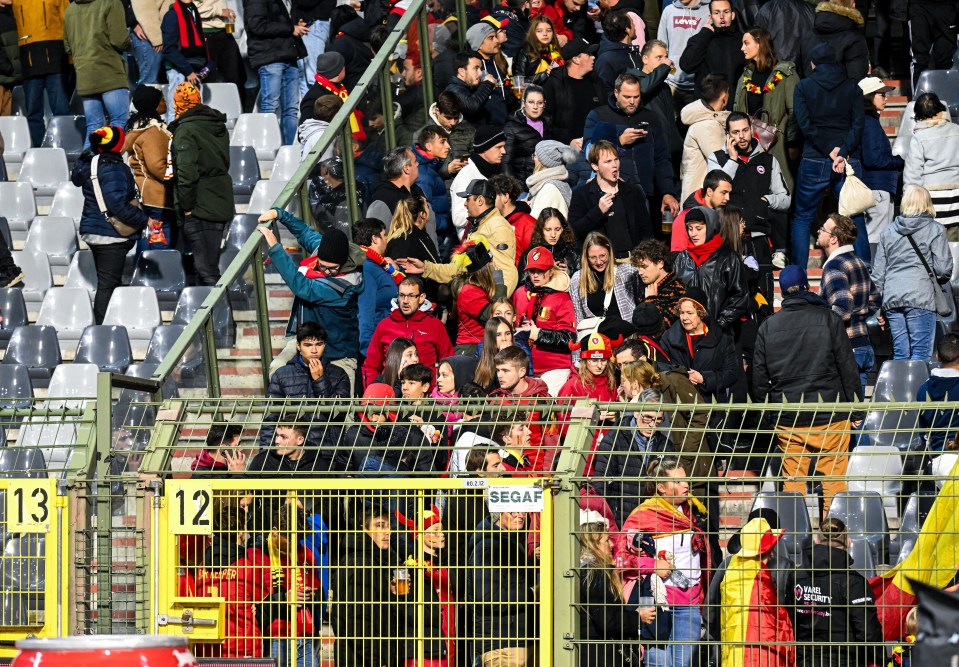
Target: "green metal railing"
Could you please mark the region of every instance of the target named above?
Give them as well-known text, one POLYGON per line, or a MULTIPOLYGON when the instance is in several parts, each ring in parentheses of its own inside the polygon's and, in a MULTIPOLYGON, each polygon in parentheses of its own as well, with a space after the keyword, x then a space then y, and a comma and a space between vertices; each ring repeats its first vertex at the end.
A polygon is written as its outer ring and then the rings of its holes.
MULTIPOLYGON (((344 163, 344 184, 351 221, 357 219, 359 215, 350 126, 350 116, 378 82, 382 104, 387 148, 394 147, 393 93, 390 83, 390 59, 410 26, 417 20, 421 39, 425 121, 429 121, 429 107, 432 102, 432 67, 428 43, 426 0, 414 0, 400 19, 339 111, 272 204, 281 209, 297 200, 303 219, 310 223, 310 210, 307 183, 310 174, 322 156, 339 137, 342 143, 342 156, 344 163)), ((209 395, 220 396, 220 381, 212 315, 215 306, 227 296, 229 287, 243 276, 248 266, 252 266, 258 343, 262 364, 263 389, 269 385, 269 367, 273 357, 269 315, 269 302, 265 277, 263 248, 260 235, 254 233, 245 243, 151 377, 158 386, 169 378, 188 349, 198 340, 202 348, 209 395)))

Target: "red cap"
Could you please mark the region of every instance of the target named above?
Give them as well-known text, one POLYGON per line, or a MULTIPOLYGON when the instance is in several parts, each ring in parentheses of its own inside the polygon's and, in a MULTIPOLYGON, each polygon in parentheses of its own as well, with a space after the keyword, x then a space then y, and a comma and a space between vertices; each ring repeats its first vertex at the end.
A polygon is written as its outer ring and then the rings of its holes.
MULTIPOLYGON (((435 525, 442 522, 442 517, 438 508, 434 504, 429 509, 424 512, 423 517, 423 529, 426 530, 435 525)), ((402 513, 398 508, 393 512, 399 524, 404 526, 415 534, 418 528, 417 521, 415 518, 409 518, 402 513)))
POLYGON ((555 264, 554 257, 549 249, 541 247, 536 247, 529 253, 526 266, 527 270, 532 269, 544 271, 551 269, 555 264))

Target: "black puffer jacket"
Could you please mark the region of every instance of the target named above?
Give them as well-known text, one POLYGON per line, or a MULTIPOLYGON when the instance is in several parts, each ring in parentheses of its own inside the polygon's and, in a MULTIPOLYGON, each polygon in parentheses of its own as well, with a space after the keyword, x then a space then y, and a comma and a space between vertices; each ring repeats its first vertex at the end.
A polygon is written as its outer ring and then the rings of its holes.
POLYGON ((294 64, 300 58, 306 57, 307 53, 301 39, 293 36, 294 24, 289 12, 282 0, 244 0, 244 22, 247 33, 247 46, 250 65, 254 70, 262 66, 277 63, 294 64))
POLYGON ((513 76, 521 76, 526 77, 527 83, 531 83, 542 86, 551 74, 550 69, 535 75, 535 73, 541 61, 545 60, 548 65, 549 60, 538 55, 532 57, 524 46, 517 54, 512 65, 512 72, 513 76))
POLYGON ((449 82, 445 90, 454 94, 460 101, 463 120, 474 127, 491 124, 490 118, 486 103, 495 91, 495 84, 484 80, 477 87, 470 87, 455 75, 449 82))
POLYGON ((844 67, 847 78, 857 82, 867 75, 869 67, 869 52, 867 43, 862 31, 864 23, 863 18, 859 11, 833 2, 821 2, 816 8, 813 33, 808 35, 802 44, 801 59, 797 64, 802 77, 809 76, 812 71, 809 57, 812 50, 819 42, 824 42, 833 48, 839 64, 844 67))
POLYGON ((471 543, 468 562, 469 576, 466 601, 474 603, 473 628, 464 630, 476 640, 476 655, 501 648, 526 646, 536 634, 537 625, 536 610, 533 588, 537 583, 536 566, 527 551, 527 530, 503 530, 489 518, 478 525, 471 543))
POLYGON ((707 316, 705 323, 707 331, 704 335, 693 339, 693 350, 691 354, 682 322, 678 320, 664 333, 660 345, 669 357, 671 366, 698 371, 703 377, 704 383, 695 387, 707 401, 714 399, 718 402, 728 401, 728 391, 736 381, 741 371, 741 365, 731 336, 718 327, 712 324, 707 316))
POLYGON ((340 29, 340 34, 333 37, 329 50, 340 53, 344 57, 346 64, 346 75, 343 83, 348 90, 352 91, 371 62, 374 54, 370 44, 371 36, 370 27, 360 18, 356 18, 343 25, 340 29))
POLYGON ((602 82, 606 96, 612 93, 616 77, 631 68, 642 69, 642 63, 640 53, 640 48, 633 45, 619 42, 612 42, 604 38, 600 42, 598 53, 594 65, 594 70, 602 82))
MULTIPOLYGON (((521 108, 511 116, 507 121, 503 130, 506 138, 505 148, 506 152, 503 158, 503 173, 514 176, 525 185, 527 177, 533 173, 534 167, 533 156, 537 143, 544 139, 528 122, 521 108)), ((544 130, 552 125, 552 121, 549 117, 543 116, 544 130)))
MULTIPOLYGON (((575 118, 577 106, 574 99, 574 88, 570 84, 567 67, 556 69, 549 77, 543 87, 546 100, 546 111, 553 116, 553 138, 568 145, 572 140, 583 136, 580 124, 584 119, 575 118)), ((602 83, 594 71, 585 75, 594 85, 595 96, 594 102, 598 107, 605 98, 602 83)))
MULTIPOLYGON (((724 243, 698 268, 687 250, 676 255, 674 263, 674 272, 687 288, 695 286, 704 290, 709 297, 708 310, 710 318, 727 331, 748 312, 749 290, 742 260, 724 243)), ((715 210, 704 207, 696 207, 704 212, 707 222, 707 242, 719 233, 719 216, 715 210)))
POLYGON ((646 443, 641 443, 635 417, 630 411, 623 415, 616 428, 608 431, 600 442, 595 455, 593 487, 598 494, 606 498, 619 525, 622 526, 626 519, 642 500, 642 485, 648 473, 649 466, 653 461, 676 451, 665 432, 657 430, 646 443))
POLYGON ((803 550, 801 567, 797 570, 795 586, 783 591, 784 605, 793 612, 793 628, 797 642, 815 642, 816 646, 804 646, 797 644, 797 665, 804 667, 883 664, 883 632, 877 614, 873 592, 863 576, 853 568, 853 561, 845 550, 822 544, 807 544, 803 550), (867 644, 863 646, 846 646, 858 643, 867 644))
MULTIPOLYGON (((780 311, 765 320, 759 327, 753 354, 753 391, 757 402, 783 403, 851 402, 862 398, 862 390, 855 358, 843 322, 818 295, 803 291, 784 298, 780 311)), ((847 418, 828 407, 822 411, 781 414, 780 421, 805 425, 824 425, 847 418)))
MULTIPOLYGON (((769 31, 772 37, 774 51, 780 61, 786 61, 796 63, 800 61, 803 40, 812 33, 815 16, 814 3, 807 0, 770 0, 759 9, 756 19, 756 25, 769 31)), ((733 89, 733 81, 729 87, 733 89)))
MULTIPOLYGON (((701 30, 690 38, 679 60, 679 66, 683 71, 695 74, 695 92, 698 97, 701 93, 702 80, 710 73, 725 73, 731 91, 735 89, 743 73, 745 65, 745 57, 741 50, 743 32, 735 27, 727 27, 713 30, 705 29, 701 30)), ((735 99, 735 95, 730 93, 727 108, 731 112, 735 99)))
POLYGON ((562 239, 555 245, 551 245, 544 242, 531 245, 524 254, 520 262, 519 267, 520 274, 525 277, 525 272, 529 254, 535 247, 544 247, 550 250, 553 255, 555 263, 565 262, 570 277, 580 268, 581 254, 576 247, 566 243, 562 239))

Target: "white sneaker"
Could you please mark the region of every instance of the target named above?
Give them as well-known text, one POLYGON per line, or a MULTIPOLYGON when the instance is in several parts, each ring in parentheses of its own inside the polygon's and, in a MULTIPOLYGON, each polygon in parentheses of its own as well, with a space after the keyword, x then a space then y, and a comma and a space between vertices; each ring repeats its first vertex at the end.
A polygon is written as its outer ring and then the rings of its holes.
POLYGON ((787 264, 787 258, 784 252, 780 251, 776 251, 772 257, 771 264, 776 268, 782 270, 787 264))

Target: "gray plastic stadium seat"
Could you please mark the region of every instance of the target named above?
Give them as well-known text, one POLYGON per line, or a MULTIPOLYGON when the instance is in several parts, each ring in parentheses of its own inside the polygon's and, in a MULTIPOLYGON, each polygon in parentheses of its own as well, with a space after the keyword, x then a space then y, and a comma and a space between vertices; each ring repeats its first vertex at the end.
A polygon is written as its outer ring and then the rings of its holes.
MULTIPOLYGON (((199 339, 195 337, 175 367, 173 375, 178 378, 178 385, 184 387, 205 386, 206 376, 202 346, 199 339)), ((181 336, 186 328, 184 325, 165 325, 157 327, 149 344, 144 363, 161 363, 168 354, 176 340, 181 336)))
POLYGON ((181 293, 186 286, 186 275, 183 267, 182 256, 178 250, 162 249, 160 250, 146 250, 141 253, 135 265, 133 275, 130 282, 131 286, 153 287, 162 310, 171 310, 177 302, 181 293))
MULTIPOLYGON (((253 308, 255 303, 254 285, 251 281, 247 280, 245 276, 249 271, 249 264, 247 264, 247 269, 234 281, 228 287, 228 297, 231 307, 235 310, 249 310, 253 308)), ((222 275, 240 252, 236 249, 230 249, 224 248, 221 252, 218 265, 222 275)))
POLYGON ((0 121, 0 133, 3 137, 4 143, 3 158, 7 166, 9 179, 14 179, 19 169, 25 153, 32 145, 28 123, 25 116, 1 116, 0 121), (16 168, 11 170, 12 165, 16 168))
POLYGON ((908 402, 915 401, 917 390, 929 377, 929 369, 924 361, 900 359, 885 361, 880 368, 873 395, 873 402, 908 402))
POLYGON ((73 256, 77 252, 79 243, 76 233, 76 227, 72 218, 65 217, 39 216, 34 219, 27 236, 24 250, 46 254, 52 267, 63 267, 59 273, 65 275, 73 256))
POLYGON ((90 250, 79 250, 73 257, 65 279, 64 287, 84 289, 89 293, 91 300, 94 298, 98 283, 97 275, 92 253, 90 250))
POLYGON ((21 182, 0 182, 0 202, 2 202, 2 215, 7 218, 13 238, 20 241, 25 240, 30 223, 37 216, 37 209, 36 198, 32 188, 29 183, 21 182))
POLYGON ((230 146, 230 165, 229 169, 233 185, 233 192, 235 200, 240 203, 248 202, 255 186, 260 179, 260 168, 255 149, 251 146, 230 146))
POLYGON ((52 407, 65 407, 75 409, 83 408, 85 401, 96 399, 98 367, 94 364, 88 363, 71 363, 69 364, 62 364, 54 370, 48 390, 48 396, 52 399, 80 399, 63 401, 57 400, 48 401, 52 407))
POLYGON ((888 524, 881 494, 872 492, 841 492, 834 496, 826 516, 840 518, 846 526, 848 537, 854 540, 862 539, 869 542, 877 563, 888 563, 890 538, 888 524))
POLYGON ((227 126, 230 130, 235 126, 237 118, 243 113, 242 102, 236 85, 232 83, 206 83, 201 87, 202 103, 220 111, 227 116, 227 126))
POLYGON ((928 515, 936 498, 935 494, 923 493, 920 487, 920 493, 915 493, 910 496, 903 511, 897 541, 898 551, 897 562, 902 562, 914 548, 924 521, 928 515))
MULTIPOLYGON (((214 288, 206 286, 196 286, 184 288, 177 305, 171 324, 188 324, 196 314, 204 300, 209 296, 214 288)), ((214 334, 217 348, 232 348, 235 340, 235 325, 229 303, 222 298, 215 307, 213 314, 214 334)))
POLYGON ((140 287, 121 287, 116 289, 112 296, 104 318, 103 324, 125 326, 131 341, 146 341, 152 337, 154 329, 162 323, 162 319, 156 294, 152 288, 139 286, 140 287))
POLYGON ((258 215, 254 214, 236 214, 225 232, 223 249, 240 249, 254 232, 258 224, 258 215))
POLYGON ((13 251, 12 255, 14 262, 25 272, 24 285, 22 290, 24 299, 27 304, 29 312, 33 313, 38 311, 46 291, 53 286, 53 278, 48 256, 31 252, 13 251))
POLYGON ((0 364, 0 409, 26 408, 31 407, 34 394, 28 368, 21 364, 0 364))
MULTIPOLYGON (((286 182, 270 180, 261 180, 255 186, 249 202, 248 213, 258 215, 264 211, 272 207, 280 193, 287 184, 286 182)), ((298 200, 295 196, 286 207, 286 210, 290 212, 294 215, 298 215, 299 204, 298 200)))
POLYGON ((918 423, 919 413, 915 410, 873 410, 868 413, 859 434, 859 445, 886 446, 892 446, 897 448, 901 451, 907 451, 917 440, 918 435, 916 431, 918 423))
POLYGON ((83 115, 74 115, 72 116, 55 116, 49 119, 41 146, 45 148, 60 148, 64 150, 69 164, 73 164, 82 152, 86 131, 86 123, 83 115))
POLYGON ((780 526, 786 531, 781 541, 787 546, 790 558, 796 562, 800 562, 801 550, 805 540, 811 538, 812 530, 808 511, 803 494, 791 492, 761 492, 755 499, 752 510, 763 507, 775 510, 778 516, 780 526))
POLYGON ((133 361, 132 350, 125 326, 91 325, 84 330, 79 342, 73 363, 88 363, 95 364, 102 372, 124 373, 133 361))
POLYGON ((914 98, 923 93, 931 92, 936 93, 940 99, 949 109, 952 118, 954 122, 959 118, 959 70, 951 69, 947 70, 924 70, 919 77, 913 97, 914 98))
POLYGON ((272 163, 279 148, 283 143, 278 117, 272 113, 252 113, 239 116, 232 132, 230 144, 252 146, 256 149, 258 159, 262 162, 272 163))
POLYGON ((3 320, 0 324, 0 349, 6 349, 12 332, 16 327, 29 325, 26 305, 21 288, 0 288, 0 312, 3 316, 3 320))
POLYGON ((300 150, 298 146, 284 146, 279 147, 272 169, 270 180, 278 180, 286 182, 290 180, 301 163, 300 156, 300 150))
POLYGON ((876 576, 876 566, 877 560, 873 549, 873 545, 867 540, 863 539, 851 538, 848 553, 852 560, 852 569, 858 572, 864 577, 868 579, 876 576))
POLYGON ((881 495, 888 515, 895 518, 898 514, 899 498, 902 488, 903 461, 900 450, 893 446, 857 446, 849 457, 847 471, 849 492, 875 492, 881 495), (851 479, 858 476, 862 479, 851 479))
POLYGON ((50 326, 34 326, 17 327, 14 331, 2 361, 3 364, 23 364, 28 368, 33 388, 47 388, 53 371, 62 361, 56 329, 50 326))
POLYGON ((26 152, 18 178, 18 182, 28 182, 34 190, 40 205, 50 205, 59 185, 69 179, 69 171, 66 153, 62 148, 31 148, 26 152))
POLYGON ((82 212, 84 200, 81 188, 76 187, 70 182, 65 182, 60 185, 55 193, 52 205, 49 213, 50 217, 67 217, 72 219, 78 228, 79 222, 82 212))
POLYGON ((75 350, 81 335, 86 328, 94 323, 94 315, 88 292, 82 289, 59 287, 55 287, 48 290, 44 298, 36 323, 40 325, 48 325, 55 328, 61 345, 66 350, 75 350))
MULTIPOLYGON (((152 378, 160 364, 153 362, 134 364, 128 367, 125 374, 132 377, 145 378, 152 378)), ((161 393, 164 400, 175 398, 179 396, 176 384, 172 377, 168 377, 161 387, 161 393)))

